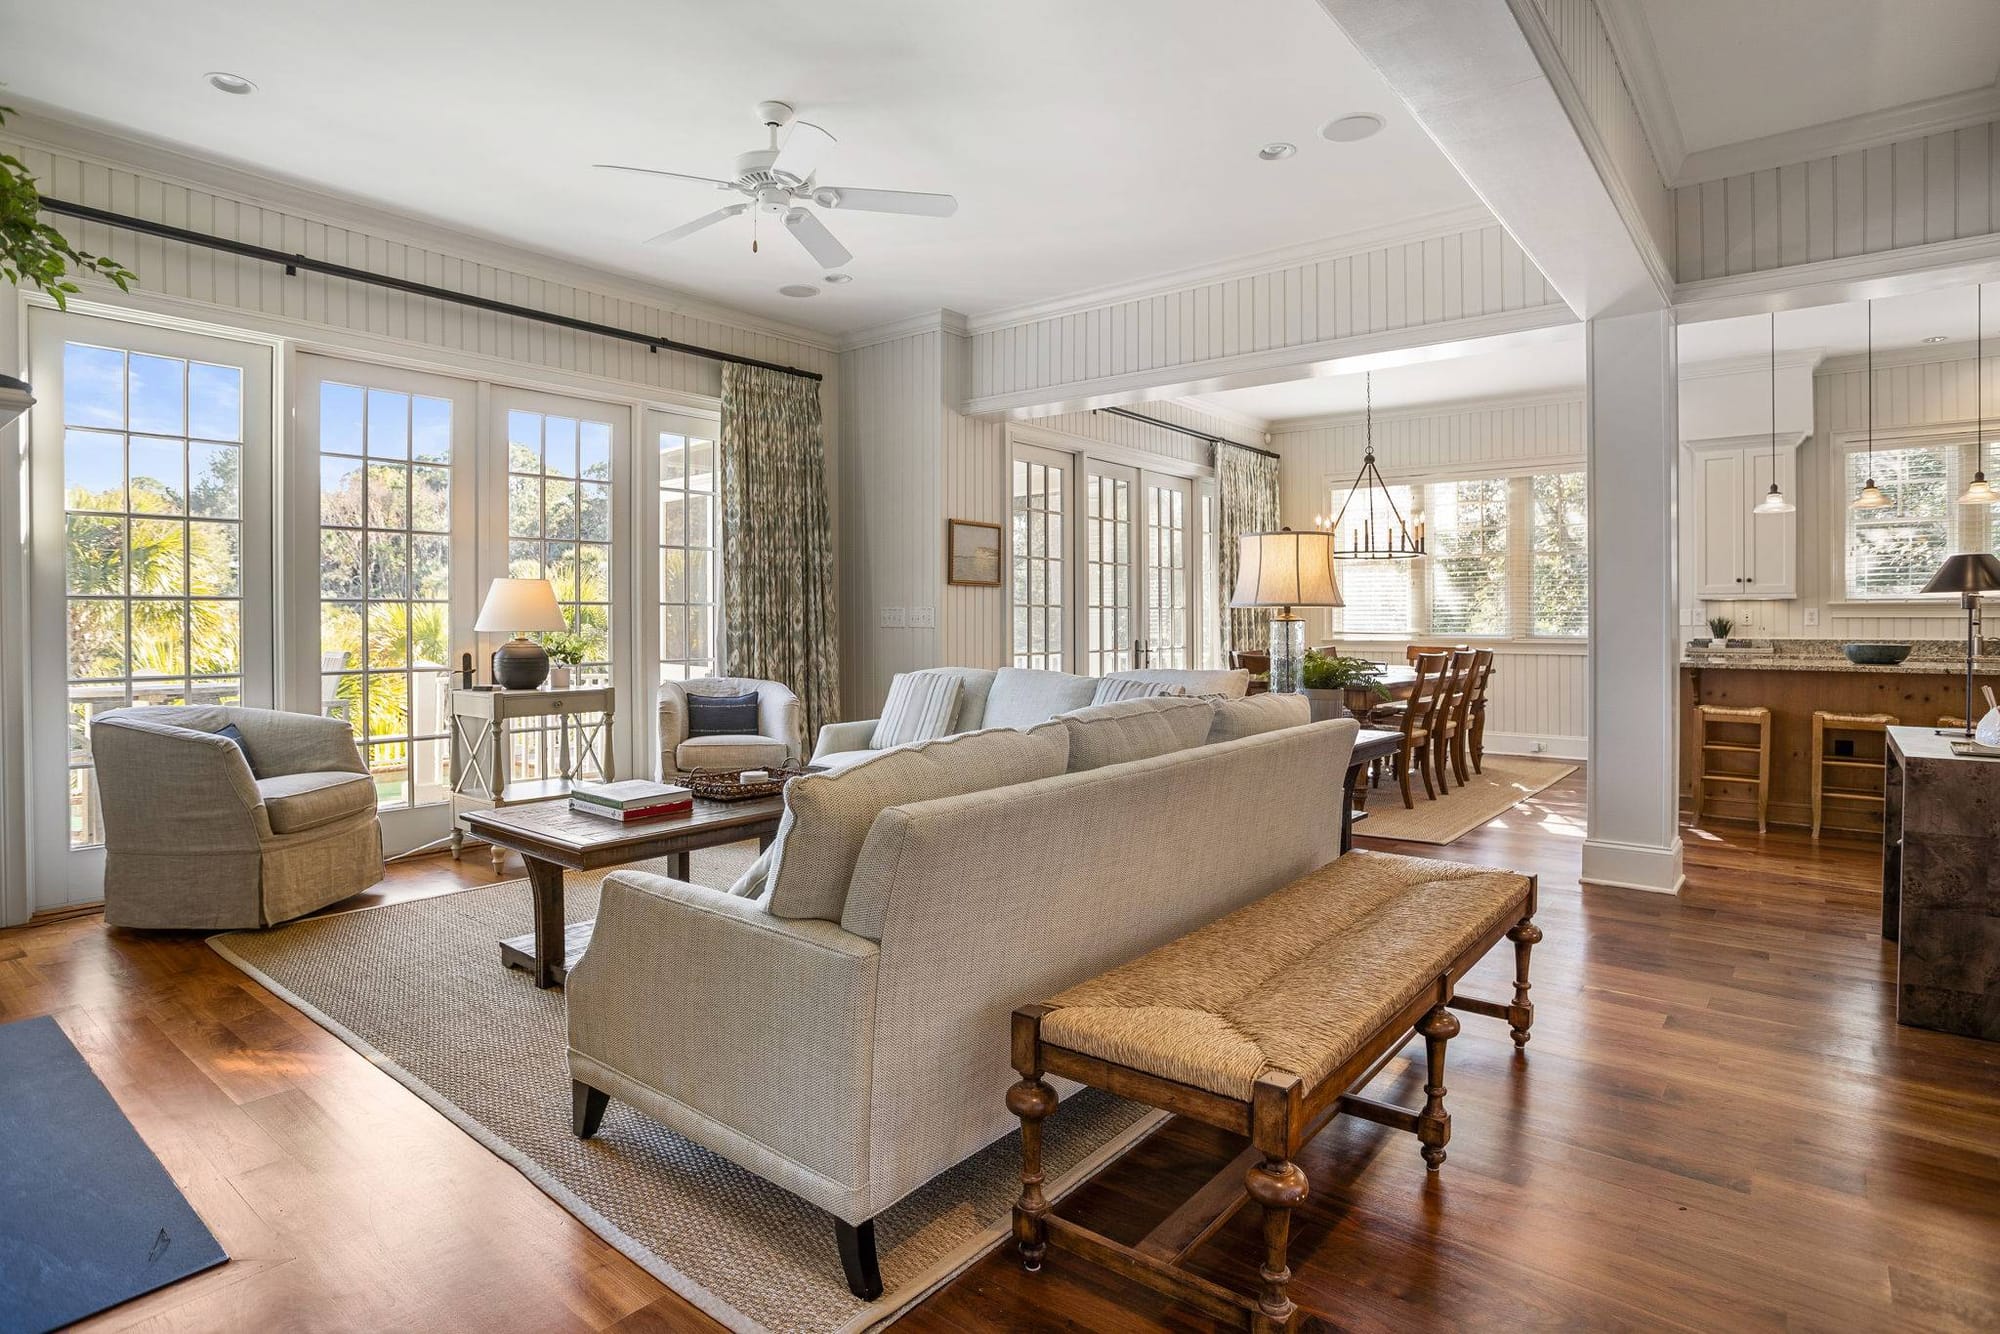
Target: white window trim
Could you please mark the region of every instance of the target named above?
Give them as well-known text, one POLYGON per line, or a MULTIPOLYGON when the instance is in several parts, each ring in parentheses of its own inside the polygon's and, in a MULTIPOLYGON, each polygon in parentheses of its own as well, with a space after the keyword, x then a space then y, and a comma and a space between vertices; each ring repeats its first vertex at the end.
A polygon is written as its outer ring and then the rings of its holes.
MULTIPOLYGON (((1934 616, 1956 606, 1955 600, 1918 598, 1907 594, 1890 594, 1872 598, 1852 593, 1848 579, 1849 544, 1847 540, 1850 494, 1847 477, 1850 458, 1869 452, 1869 435, 1864 431, 1833 434, 1824 471, 1825 493, 1829 498, 1829 531, 1835 535, 1826 556, 1827 587, 1839 593, 1826 604, 1831 610, 1852 609, 1850 615, 1878 615, 1891 611, 1934 616)), ((1914 448, 1956 449, 1958 456, 1951 463, 1947 477, 1953 516, 1949 523, 1951 551, 1991 551, 2000 535, 2000 521, 1991 520, 1986 506, 1957 506, 1957 496, 1978 466, 1980 440, 1976 422, 1965 422, 1876 430, 1872 449, 1877 453, 1914 448)))

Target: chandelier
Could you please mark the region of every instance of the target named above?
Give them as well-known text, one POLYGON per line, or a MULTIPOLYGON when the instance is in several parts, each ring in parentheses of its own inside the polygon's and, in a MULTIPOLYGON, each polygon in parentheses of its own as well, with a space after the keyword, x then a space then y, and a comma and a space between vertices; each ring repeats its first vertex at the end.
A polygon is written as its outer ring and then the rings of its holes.
POLYGON ((1397 505, 1375 462, 1372 438, 1372 372, 1365 376, 1365 450, 1362 465, 1339 512, 1330 518, 1315 515, 1314 526, 1332 534, 1334 558, 1387 560, 1419 558, 1425 554, 1425 525, 1421 519, 1411 525, 1397 505))

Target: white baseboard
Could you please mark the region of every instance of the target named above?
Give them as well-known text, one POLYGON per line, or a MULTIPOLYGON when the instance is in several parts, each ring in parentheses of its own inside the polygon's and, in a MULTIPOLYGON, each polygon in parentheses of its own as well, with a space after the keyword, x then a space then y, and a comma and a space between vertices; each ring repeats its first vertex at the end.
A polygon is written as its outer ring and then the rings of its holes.
POLYGON ((1666 848, 1586 838, 1582 851, 1580 879, 1584 884, 1635 889, 1661 893, 1678 893, 1684 883, 1682 864, 1683 851, 1681 839, 1676 835, 1671 846, 1666 848))
POLYGON ((1528 756, 1583 762, 1587 757, 1588 737, 1579 736, 1550 736, 1504 733, 1489 731, 1484 736, 1484 749, 1497 754, 1528 756))

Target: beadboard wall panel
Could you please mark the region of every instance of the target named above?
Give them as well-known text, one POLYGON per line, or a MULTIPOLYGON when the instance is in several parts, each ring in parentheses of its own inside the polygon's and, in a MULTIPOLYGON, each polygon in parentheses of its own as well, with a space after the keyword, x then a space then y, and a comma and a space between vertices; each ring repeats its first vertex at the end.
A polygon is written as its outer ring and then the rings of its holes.
POLYGON ((1754 172, 1682 185, 1674 191, 1674 253, 1677 279, 1683 283, 1986 235, 2000 230, 2000 120, 1754 172))
MULTIPOLYGON (((1507 472, 1583 465, 1587 416, 1581 393, 1539 399, 1467 405, 1441 410, 1376 413, 1373 430, 1378 464, 1392 485, 1429 474, 1507 472)), ((1526 751, 1541 743, 1553 754, 1581 756, 1587 729, 1588 659, 1581 643, 1518 641, 1497 644, 1489 729, 1501 749, 1526 751)), ((1302 529, 1339 500, 1362 463, 1366 431, 1362 416, 1274 424, 1271 447, 1281 454, 1281 510, 1285 523, 1302 529)), ((1410 639, 1343 640, 1332 611, 1305 611, 1311 641, 1331 640, 1373 658, 1399 662, 1410 639)))
MULTIPOLYGON (((1843 603, 1844 591, 1837 561, 1845 547, 1846 492, 1836 459, 1840 438, 1868 430, 1868 377, 1865 367, 1842 361, 1825 363, 1814 376, 1814 432, 1799 450, 1797 511, 1798 531, 1798 599, 1783 601, 1722 601, 1688 604, 1684 637, 1693 637, 1709 616, 1724 615, 1737 622, 1737 634, 1765 638, 1831 638, 1845 640, 1962 639, 1965 622, 1954 601, 1939 599, 1936 611, 1905 603, 1878 608, 1843 603), (1817 625, 1804 623, 1809 609, 1817 615, 1817 625)), ((1874 378, 1874 424, 1878 446, 1893 446, 1899 431, 1915 428, 1960 427, 1971 433, 1977 421, 1974 359, 1960 352, 1876 367, 1874 378)), ((1984 394, 1990 424, 2000 403, 2000 355, 1988 355, 1984 365, 1984 394)), ((1683 491, 1682 587, 1692 589, 1692 499, 1683 491)))
POLYGON ((1142 376, 1163 391, 1218 372, 1235 358, 1298 349, 1302 363, 1334 340, 1437 326, 1441 331, 1462 320, 1544 308, 1567 311, 1541 273, 1499 225, 1489 224, 1097 306, 1086 310, 979 329, 971 334, 967 404, 974 413, 1011 408, 1039 393, 1055 403, 1142 376))
POLYGON ((1656 251, 1663 271, 1670 270, 1675 252, 1675 200, 1665 180, 1595 0, 1534 0, 1596 137, 1629 205, 1656 251))

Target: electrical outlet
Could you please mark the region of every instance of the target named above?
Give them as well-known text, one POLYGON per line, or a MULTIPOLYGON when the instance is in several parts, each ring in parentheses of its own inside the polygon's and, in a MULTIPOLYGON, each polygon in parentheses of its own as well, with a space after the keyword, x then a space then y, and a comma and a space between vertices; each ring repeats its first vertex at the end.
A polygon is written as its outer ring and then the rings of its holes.
POLYGON ((885 606, 880 609, 879 628, 904 628, 906 624, 906 617, 905 608, 898 606, 885 606))
POLYGON ((908 609, 908 626, 912 628, 936 628, 936 615, 935 608, 931 606, 921 606, 908 609))
POLYGON ((1546 752, 1547 746, 1545 742, 1541 741, 1536 741, 1531 744, 1531 753, 1539 754, 1546 752))
POLYGON ((1817 627, 1819 623, 1819 609, 1815 607, 1807 607, 1803 613, 1803 625, 1808 628, 1817 627))

